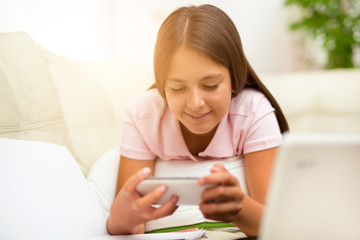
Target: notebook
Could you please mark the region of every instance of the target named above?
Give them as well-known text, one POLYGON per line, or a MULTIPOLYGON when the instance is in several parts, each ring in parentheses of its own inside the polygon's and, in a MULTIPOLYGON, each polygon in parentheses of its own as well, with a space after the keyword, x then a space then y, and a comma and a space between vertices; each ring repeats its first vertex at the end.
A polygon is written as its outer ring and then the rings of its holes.
POLYGON ((334 240, 344 239, 348 240, 360 238, 360 135, 312 135, 286 134, 284 138, 284 142, 278 151, 270 184, 266 204, 267 205, 261 225, 259 237, 260 240, 296 240, 317 239, 334 240))

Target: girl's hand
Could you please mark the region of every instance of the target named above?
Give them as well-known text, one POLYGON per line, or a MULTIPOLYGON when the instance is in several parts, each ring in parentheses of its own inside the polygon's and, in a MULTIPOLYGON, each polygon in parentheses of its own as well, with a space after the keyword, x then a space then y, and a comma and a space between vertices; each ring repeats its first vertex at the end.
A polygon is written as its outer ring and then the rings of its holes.
POLYGON ((226 222, 232 222, 239 214, 243 207, 243 199, 245 195, 241 189, 237 178, 230 174, 225 168, 222 164, 216 163, 211 169, 211 174, 207 176, 200 178, 198 182, 200 185, 215 184, 217 186, 204 190, 202 194, 202 202, 200 205, 200 209, 205 218, 226 222))
POLYGON ((121 234, 144 233, 144 223, 152 220, 170 215, 179 207, 176 204, 178 200, 178 196, 173 196, 163 205, 157 208, 156 208, 151 205, 161 198, 167 190, 166 186, 160 186, 150 193, 142 197, 138 193, 136 190, 137 185, 146 178, 150 176, 151 170, 148 168, 143 168, 127 180, 115 199, 110 210, 110 215, 107 221, 107 227, 110 234, 121 234))

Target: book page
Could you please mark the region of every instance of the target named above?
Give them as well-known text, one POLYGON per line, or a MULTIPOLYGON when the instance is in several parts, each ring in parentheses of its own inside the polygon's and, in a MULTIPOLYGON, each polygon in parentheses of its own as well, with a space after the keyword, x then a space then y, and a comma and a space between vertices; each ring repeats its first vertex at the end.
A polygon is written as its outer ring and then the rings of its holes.
POLYGON ((163 233, 141 234, 126 235, 116 236, 101 236, 89 239, 87 240, 178 240, 182 239, 187 240, 199 240, 205 237, 205 230, 201 229, 199 230, 188 232, 179 232, 163 233))

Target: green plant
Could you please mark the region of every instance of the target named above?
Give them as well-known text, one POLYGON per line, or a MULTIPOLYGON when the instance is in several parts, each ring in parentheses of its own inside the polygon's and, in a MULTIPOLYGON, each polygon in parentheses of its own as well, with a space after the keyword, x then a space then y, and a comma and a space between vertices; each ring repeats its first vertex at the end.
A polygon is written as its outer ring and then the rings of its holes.
POLYGON ((360 0, 285 0, 285 5, 290 7, 290 5, 299 7, 301 10, 300 19, 290 24, 290 29, 294 31, 304 31, 312 38, 320 42, 327 54, 327 59, 326 68, 350 68, 354 67, 353 57, 355 48, 360 48, 360 0))

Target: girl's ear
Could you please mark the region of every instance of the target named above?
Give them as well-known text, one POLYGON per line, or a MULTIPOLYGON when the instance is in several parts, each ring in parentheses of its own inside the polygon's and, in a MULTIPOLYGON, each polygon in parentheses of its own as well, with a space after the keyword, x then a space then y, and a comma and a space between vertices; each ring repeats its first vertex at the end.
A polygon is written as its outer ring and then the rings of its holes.
POLYGON ((233 89, 232 89, 231 93, 232 91, 231 98, 234 98, 236 95, 236 91, 237 90, 233 89))

